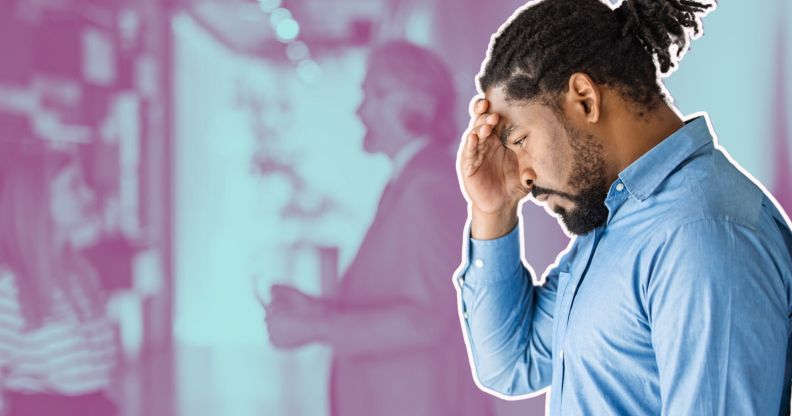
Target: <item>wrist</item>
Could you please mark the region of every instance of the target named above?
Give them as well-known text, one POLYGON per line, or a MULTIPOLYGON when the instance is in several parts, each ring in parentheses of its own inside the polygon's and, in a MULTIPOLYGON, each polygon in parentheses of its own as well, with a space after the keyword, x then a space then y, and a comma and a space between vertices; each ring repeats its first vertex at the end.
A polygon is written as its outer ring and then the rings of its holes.
POLYGON ((518 223, 517 207, 516 205, 492 212, 487 212, 479 210, 474 206, 472 210, 471 233, 471 237, 478 240, 492 240, 503 236, 509 233, 518 223))
POLYGON ((335 319, 337 312, 336 302, 329 300, 321 300, 321 312, 316 315, 314 321, 314 327, 315 341, 321 343, 329 343, 331 335, 333 332, 335 319))

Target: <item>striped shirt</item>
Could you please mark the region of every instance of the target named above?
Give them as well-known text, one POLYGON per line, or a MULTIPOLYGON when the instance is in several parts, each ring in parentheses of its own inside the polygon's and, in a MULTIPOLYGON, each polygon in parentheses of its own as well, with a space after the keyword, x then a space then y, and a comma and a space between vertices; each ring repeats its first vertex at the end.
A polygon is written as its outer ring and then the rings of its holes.
POLYGON ((106 389, 110 386, 116 355, 115 337, 112 325, 106 316, 80 321, 61 293, 53 295, 52 318, 45 319, 40 327, 27 330, 19 302, 15 276, 6 269, 0 269, 0 386, 6 390, 27 393, 47 393, 67 395, 86 394, 106 389))

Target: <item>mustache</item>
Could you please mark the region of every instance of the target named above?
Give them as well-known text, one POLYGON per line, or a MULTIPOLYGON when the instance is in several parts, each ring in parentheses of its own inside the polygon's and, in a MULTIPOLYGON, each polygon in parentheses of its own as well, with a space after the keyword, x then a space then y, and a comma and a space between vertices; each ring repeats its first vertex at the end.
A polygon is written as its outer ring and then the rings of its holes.
POLYGON ((551 195, 557 195, 563 198, 568 199, 574 201, 579 201, 581 196, 555 190, 534 185, 531 190, 531 195, 535 198, 544 194, 551 195))

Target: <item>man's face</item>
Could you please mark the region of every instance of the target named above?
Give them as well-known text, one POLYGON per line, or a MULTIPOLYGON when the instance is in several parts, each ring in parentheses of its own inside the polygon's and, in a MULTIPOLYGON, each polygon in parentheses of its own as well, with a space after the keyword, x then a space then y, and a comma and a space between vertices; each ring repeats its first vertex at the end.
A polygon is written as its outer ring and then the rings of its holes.
POLYGON ((400 117, 403 105, 398 86, 392 78, 380 68, 374 67, 369 70, 363 83, 363 98, 357 110, 357 114, 365 128, 365 134, 363 142, 363 149, 370 153, 384 152, 389 153, 400 136, 403 136, 403 126, 400 117))
POLYGON ((524 185, 531 180, 533 197, 543 202, 554 212, 560 215, 563 222, 569 232, 578 235, 585 234, 604 223, 608 215, 608 210, 604 203, 608 188, 606 176, 606 166, 600 140, 594 136, 574 127, 562 115, 558 115, 548 106, 538 103, 507 102, 502 86, 488 91, 485 97, 490 103, 489 112, 499 114, 500 118, 492 133, 504 140, 505 147, 516 154, 520 179, 524 185))

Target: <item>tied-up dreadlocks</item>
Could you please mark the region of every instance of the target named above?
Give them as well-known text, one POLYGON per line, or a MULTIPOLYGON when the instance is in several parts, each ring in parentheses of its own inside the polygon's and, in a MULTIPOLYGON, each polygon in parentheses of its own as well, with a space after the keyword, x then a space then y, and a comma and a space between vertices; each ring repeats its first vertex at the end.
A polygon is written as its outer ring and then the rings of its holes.
POLYGON ((689 47, 690 41, 701 36, 701 18, 716 4, 689 0, 624 0, 615 10, 600 0, 545 0, 529 4, 504 25, 491 44, 488 58, 478 79, 480 90, 487 91, 490 87, 504 85, 508 99, 519 101, 539 100, 558 109, 556 97, 566 89, 569 77, 576 72, 586 73, 596 83, 613 87, 624 97, 642 105, 644 109, 651 109, 665 97, 658 78, 670 75, 689 47))

